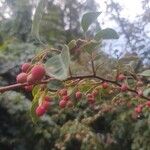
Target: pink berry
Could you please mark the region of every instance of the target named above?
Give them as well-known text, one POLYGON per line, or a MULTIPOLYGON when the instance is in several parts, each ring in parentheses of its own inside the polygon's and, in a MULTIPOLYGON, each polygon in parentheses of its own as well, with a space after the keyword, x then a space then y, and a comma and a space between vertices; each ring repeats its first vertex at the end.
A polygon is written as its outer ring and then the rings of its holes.
POLYGON ((22 64, 21 68, 22 72, 25 72, 26 73, 29 69, 31 66, 31 64, 29 63, 26 63, 22 64))
POLYGON ((150 101, 147 101, 146 104, 149 108, 150 106, 150 101))
POLYGON ((91 104, 95 103, 95 99, 93 95, 94 94, 89 94, 91 93, 87 94, 87 97, 86 95, 88 103, 91 104))
POLYGON ((137 113, 141 113, 142 111, 142 107, 138 106, 133 110, 137 113))
POLYGON ((51 103, 47 101, 43 101, 42 106, 46 109, 44 110, 48 110, 48 108, 49 108, 51 103))
POLYGON ((60 100, 59 105, 61 108, 65 108, 67 101, 63 100, 60 100))
POLYGON ((92 98, 93 98, 93 95, 89 93, 89 94, 86 95, 87 99, 92 98))
POLYGON ((69 100, 69 96, 67 95, 65 95, 61 98, 65 101, 68 101, 69 100))
POLYGON ((41 105, 37 107, 36 110, 36 115, 40 117, 40 116, 44 115, 46 111, 44 107, 41 105))
POLYGON ((127 85, 123 83, 120 88, 122 92, 124 92, 128 90, 128 86, 127 85))
POLYGON ((53 100, 52 99, 50 96, 46 96, 45 95, 44 100, 49 102, 53 100))
POLYGON ((25 83, 27 80, 27 74, 25 73, 21 73, 19 74, 18 74, 16 79, 17 81, 17 83, 25 83))
POLYGON ((25 88, 25 91, 30 92, 32 91, 33 87, 34 86, 31 85, 23 87, 25 88))
POLYGON ((44 77, 45 73, 45 69, 43 65, 36 65, 32 68, 31 73, 32 75, 34 80, 38 81, 42 79, 44 77))
POLYGON ((73 102, 72 101, 68 101, 66 105, 68 106, 66 107, 73 107, 73 102))
POLYGON ((65 89, 61 89, 59 92, 60 96, 64 96, 67 95, 67 89, 63 88, 65 89))
POLYGON ((103 82, 102 85, 103 88, 106 89, 110 86, 109 85, 107 82, 103 82))
POLYGON ((37 81, 33 78, 32 74, 29 74, 27 77, 27 81, 29 85, 31 84, 35 84, 36 82, 37 81))
POLYGON ((92 94, 95 98, 98 94, 99 93, 98 90, 94 90, 92 93, 92 94))
POLYGON ((92 98, 88 98, 88 103, 91 104, 95 103, 95 100, 93 96, 92 98))
POLYGON ((81 99, 82 95, 83 94, 79 91, 78 90, 75 94, 75 96, 77 100, 81 99))
POLYGON ((118 81, 121 81, 125 79, 126 78, 124 74, 119 74, 117 78, 118 81))

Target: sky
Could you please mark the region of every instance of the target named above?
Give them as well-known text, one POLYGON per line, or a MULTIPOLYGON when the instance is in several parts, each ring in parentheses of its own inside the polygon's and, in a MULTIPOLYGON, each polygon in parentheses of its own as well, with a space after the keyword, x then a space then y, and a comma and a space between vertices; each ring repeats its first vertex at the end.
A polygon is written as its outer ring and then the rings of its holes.
MULTIPOLYGON (((142 14, 143 10, 141 6, 141 1, 143 0, 114 0, 114 2, 119 2, 119 3, 122 7, 123 9, 120 15, 122 17, 127 18, 131 21, 134 21, 137 15, 138 15, 142 14)), ((99 17, 99 21, 103 20, 101 18, 105 19, 104 20, 104 24, 103 22, 102 26, 107 27, 105 26, 110 27, 108 26, 112 27, 116 27, 116 24, 113 22, 109 20, 109 16, 108 15, 108 19, 105 13, 106 7, 106 6, 105 2, 107 1, 108 2, 109 0, 94 0, 100 5, 100 11, 102 11, 102 15, 99 17)))
MULTIPOLYGON (((142 0, 113 0, 114 2, 118 2, 121 6, 123 8, 120 14, 120 17, 128 18, 126 19, 130 21, 130 22, 134 22, 135 19, 136 21, 136 16, 137 16, 143 13, 142 4, 141 5, 142 0)), ((106 15, 105 13, 106 9, 106 5, 105 2, 109 3, 109 0, 95 0, 100 6, 99 10, 103 13, 99 16, 98 21, 99 21, 102 28, 102 29, 107 28, 112 28, 116 30, 116 31, 120 31, 119 30, 118 24, 115 21, 111 20, 110 21, 109 15, 106 15)), ((112 53, 111 55, 113 56, 114 51, 113 50, 117 49, 119 53, 126 54, 124 53, 131 51, 127 49, 124 41, 125 41, 124 37, 121 37, 117 40, 107 40, 106 43, 107 43, 105 47, 106 52, 110 53, 108 54, 112 53), (111 46, 111 51, 107 51, 108 48, 109 50, 111 46)))

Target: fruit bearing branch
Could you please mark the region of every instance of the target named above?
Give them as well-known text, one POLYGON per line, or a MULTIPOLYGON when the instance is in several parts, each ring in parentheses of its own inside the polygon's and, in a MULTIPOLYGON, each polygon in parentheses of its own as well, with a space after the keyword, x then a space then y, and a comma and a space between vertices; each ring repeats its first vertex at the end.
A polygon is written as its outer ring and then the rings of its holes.
MULTIPOLYGON (((96 79, 101 80, 101 81, 110 83, 115 85, 119 87, 121 87, 121 84, 116 81, 111 80, 102 78, 102 77, 95 75, 88 75, 84 76, 73 76, 69 77, 63 81, 67 81, 79 79, 81 80, 84 79, 91 79, 89 78, 96 79)), ((0 93, 4 93, 3 92, 15 89, 22 87, 24 87, 30 85, 26 82, 27 83, 19 83, 15 84, 2 87, 0 87, 0 93)), ((56 79, 54 78, 49 78, 45 80, 43 80, 37 83, 38 84, 45 84, 51 82, 49 81, 56 79)), ((129 91, 133 93, 138 94, 138 93, 137 91, 130 88, 127 88, 127 91, 129 91)), ((149 98, 145 96, 141 95, 140 97, 144 99, 149 100, 149 98)), ((34 84, 29 84, 32 85, 34 84)))

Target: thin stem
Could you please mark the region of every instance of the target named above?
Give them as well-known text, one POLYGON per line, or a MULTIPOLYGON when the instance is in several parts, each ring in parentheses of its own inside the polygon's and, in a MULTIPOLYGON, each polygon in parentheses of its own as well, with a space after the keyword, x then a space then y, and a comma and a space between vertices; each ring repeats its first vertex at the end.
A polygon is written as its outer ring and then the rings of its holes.
POLYGON ((93 76, 97 75, 96 74, 95 68, 94 64, 93 55, 91 55, 91 60, 92 68, 93 76))

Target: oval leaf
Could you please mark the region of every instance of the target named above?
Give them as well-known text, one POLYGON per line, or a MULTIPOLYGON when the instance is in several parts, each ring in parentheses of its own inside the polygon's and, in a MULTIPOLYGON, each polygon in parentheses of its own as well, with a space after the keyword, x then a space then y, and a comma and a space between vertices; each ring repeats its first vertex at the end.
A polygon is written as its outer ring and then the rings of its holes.
POLYGON ((92 40, 82 46, 81 49, 82 50, 83 50, 89 53, 90 55, 94 50, 94 49, 98 47, 100 43, 94 40, 92 40))
POLYGON ((36 114, 36 109, 38 105, 40 94, 39 90, 38 90, 35 96, 34 97, 34 98, 31 105, 30 111, 30 115, 32 119, 33 122, 36 123, 38 123, 36 122, 40 119, 39 118, 36 114))
POLYGON ((55 56, 54 56, 47 60, 47 62, 45 64, 46 70, 48 75, 57 79, 63 80, 63 79, 67 78, 67 71, 65 66, 63 62, 60 54, 55 56))
POLYGON ((64 64, 67 70, 69 69, 70 61, 70 56, 69 47, 66 45, 64 45, 64 46, 61 53, 61 57, 64 64))
POLYGON ((87 31, 89 27, 97 18, 101 13, 102 12, 90 12, 85 14, 84 14, 81 21, 82 28, 84 31, 85 33, 87 31))
POLYGON ((52 90, 58 90, 64 88, 64 86, 62 82, 62 81, 55 79, 53 80, 51 80, 47 85, 48 88, 52 90))
POLYGON ((150 94, 150 88, 147 88, 149 89, 146 89, 143 91, 143 95, 148 97, 150 94))
POLYGON ((150 77, 150 70, 146 70, 141 73, 138 75, 150 77))
POLYGON ((69 42, 68 45, 69 49, 74 49, 72 48, 76 47, 77 43, 76 45, 76 40, 73 40, 69 42))
POLYGON ((118 39, 119 37, 116 31, 110 28, 106 28, 106 29, 101 30, 95 35, 95 39, 98 41, 102 39, 118 39))
POLYGON ((62 54, 56 55, 47 60, 47 62, 45 64, 46 70, 48 75, 50 75, 50 76, 60 80, 64 80, 65 79, 68 77, 68 73, 70 61, 70 56, 69 49, 67 45, 65 45, 61 53, 62 54))

